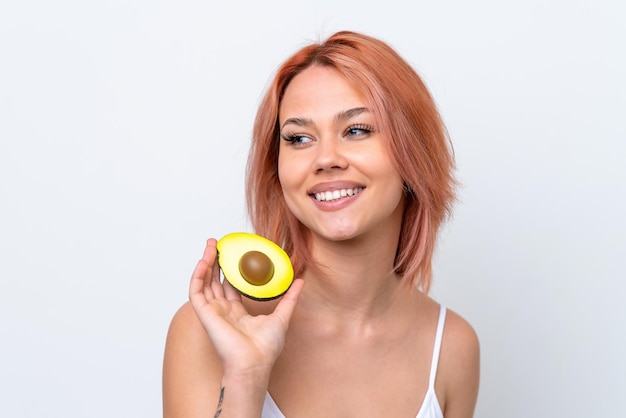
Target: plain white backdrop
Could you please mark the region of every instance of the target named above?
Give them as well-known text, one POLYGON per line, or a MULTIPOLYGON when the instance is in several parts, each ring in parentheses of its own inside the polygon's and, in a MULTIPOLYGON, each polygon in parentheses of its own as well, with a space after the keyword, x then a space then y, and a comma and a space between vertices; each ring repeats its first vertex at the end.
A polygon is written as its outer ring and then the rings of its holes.
POLYGON ((161 365, 167 326, 176 309, 186 300, 188 279, 207 237, 248 229, 244 206, 243 175, 253 117, 262 93, 277 65, 298 47, 342 29, 362 31, 387 41, 415 66, 433 92, 454 142, 462 187, 455 215, 443 232, 436 261, 433 297, 466 317, 478 331, 482 348, 482 381, 476 416, 497 418, 625 416, 626 324, 624 265, 626 258, 626 46, 625 5, 617 0, 504 2, 496 0, 424 2, 387 1, 241 2, 116 0, 93 2, 3 1, 0 14, 0 417, 153 417, 161 415, 161 365))

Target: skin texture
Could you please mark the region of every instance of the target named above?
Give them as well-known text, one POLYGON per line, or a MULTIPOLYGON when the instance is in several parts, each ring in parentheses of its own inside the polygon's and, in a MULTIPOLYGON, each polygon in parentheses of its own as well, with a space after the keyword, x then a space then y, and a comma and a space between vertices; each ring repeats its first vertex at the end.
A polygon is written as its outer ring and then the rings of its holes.
MULTIPOLYGON (((171 324, 166 345, 164 369, 164 417, 214 417, 222 386, 225 390, 220 417, 260 417, 265 392, 269 391, 287 418, 326 417, 415 417, 426 393, 440 305, 392 271, 402 220, 403 195, 402 181, 369 112, 361 94, 333 70, 313 65, 296 76, 287 87, 280 109, 279 122, 281 129, 279 176, 288 207, 309 231, 312 256, 321 268, 307 270, 281 299, 266 303, 245 300, 228 284, 221 285, 215 255, 215 240, 210 239, 190 282, 190 301, 177 312, 171 324), (340 188, 357 188, 360 192, 343 200, 320 203, 311 198, 311 192, 340 188)), ((478 340, 471 326, 454 312, 448 310, 435 386, 437 396, 446 418, 472 418, 478 390, 479 360, 478 340)))

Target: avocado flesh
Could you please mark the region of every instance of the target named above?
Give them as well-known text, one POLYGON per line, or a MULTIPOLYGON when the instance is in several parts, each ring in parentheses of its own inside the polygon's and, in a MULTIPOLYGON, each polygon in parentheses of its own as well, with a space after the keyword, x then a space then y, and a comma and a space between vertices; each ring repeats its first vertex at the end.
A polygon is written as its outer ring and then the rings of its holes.
POLYGON ((294 271, 288 256, 276 243, 258 235, 250 233, 239 232, 229 234, 220 239, 217 244, 218 262, 226 279, 231 285, 246 297, 257 300, 270 300, 279 297, 288 290, 293 280, 294 271), (264 284, 254 284, 244 278, 240 269, 240 262, 245 255, 252 252, 259 252, 265 254, 271 261, 273 269, 272 277, 264 284))

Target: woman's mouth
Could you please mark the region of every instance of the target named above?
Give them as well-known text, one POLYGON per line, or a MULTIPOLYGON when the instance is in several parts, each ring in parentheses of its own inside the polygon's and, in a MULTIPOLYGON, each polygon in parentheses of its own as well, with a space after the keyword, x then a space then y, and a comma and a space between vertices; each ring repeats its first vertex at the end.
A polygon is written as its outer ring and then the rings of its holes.
POLYGON ((328 191, 314 193, 314 198, 318 201, 332 201, 346 197, 352 196, 360 193, 363 189, 363 187, 355 187, 357 188, 339 189, 328 191))

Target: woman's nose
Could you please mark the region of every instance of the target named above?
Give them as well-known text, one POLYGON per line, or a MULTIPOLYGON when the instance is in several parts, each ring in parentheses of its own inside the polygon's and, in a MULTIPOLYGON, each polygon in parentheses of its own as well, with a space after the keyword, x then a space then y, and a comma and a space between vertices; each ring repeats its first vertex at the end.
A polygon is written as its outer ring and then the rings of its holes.
POLYGON ((322 139, 318 141, 315 158, 313 164, 313 170, 317 173, 330 170, 343 169, 348 168, 348 162, 343 149, 343 145, 337 139, 322 139))

